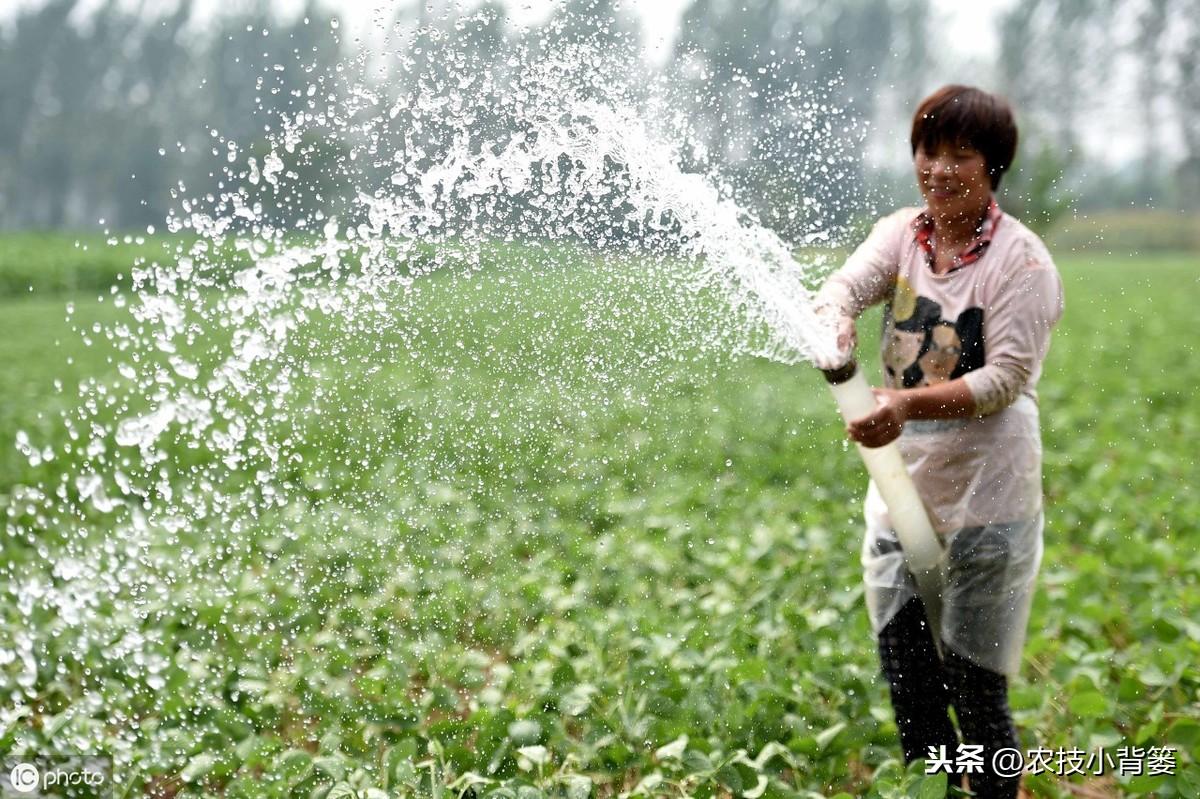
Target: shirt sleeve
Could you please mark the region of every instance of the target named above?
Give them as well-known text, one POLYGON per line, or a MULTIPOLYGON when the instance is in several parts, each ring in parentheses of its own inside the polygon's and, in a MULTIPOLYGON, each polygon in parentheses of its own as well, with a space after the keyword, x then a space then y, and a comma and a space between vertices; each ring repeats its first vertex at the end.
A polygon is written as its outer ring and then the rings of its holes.
POLYGON ((1024 262, 1001 287, 985 312, 983 335, 986 357, 984 366, 967 373, 963 376, 973 396, 976 415, 983 416, 997 412, 1015 401, 1048 352, 1051 330, 1061 317, 1064 309, 1063 291, 1060 277, 1048 256, 1027 246, 1024 253, 1024 262))
POLYGON ((847 316, 856 317, 869 307, 887 298, 894 287, 899 268, 903 230, 914 213, 904 209, 881 219, 875 224, 867 237, 839 269, 828 278, 817 295, 817 303, 833 303, 847 316))

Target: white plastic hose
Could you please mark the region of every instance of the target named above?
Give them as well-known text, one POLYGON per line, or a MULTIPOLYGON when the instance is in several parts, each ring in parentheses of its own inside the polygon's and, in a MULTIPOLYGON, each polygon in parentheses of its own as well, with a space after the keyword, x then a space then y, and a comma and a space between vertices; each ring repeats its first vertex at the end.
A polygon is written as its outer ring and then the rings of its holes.
MULTIPOLYGON (((941 603, 941 564, 943 545, 933 529, 926 510, 903 461, 895 441, 881 447, 871 448, 856 444, 858 451, 886 506, 894 530, 902 548, 907 566, 914 577, 934 632, 939 631, 941 603)), ((826 371, 825 375, 843 417, 847 422, 861 418, 872 412, 878 404, 862 373, 853 361, 841 369, 826 371)), ((934 640, 940 645, 940 635, 934 634, 934 640)))

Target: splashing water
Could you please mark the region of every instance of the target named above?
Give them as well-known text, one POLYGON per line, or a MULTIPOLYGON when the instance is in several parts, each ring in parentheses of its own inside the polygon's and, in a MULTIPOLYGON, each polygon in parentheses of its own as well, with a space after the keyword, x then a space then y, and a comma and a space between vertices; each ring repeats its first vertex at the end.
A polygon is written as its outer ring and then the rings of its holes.
MULTIPOLYGON (((545 447, 545 473, 495 476, 544 486, 569 477, 579 462, 538 437, 567 410, 653 401, 621 381, 632 370, 663 377, 672 358, 758 355, 797 364, 829 348, 829 334, 813 315, 811 286, 824 262, 797 263, 791 246, 737 202, 734 183, 713 166, 666 82, 652 85, 586 41, 544 50, 530 43, 511 56, 506 74, 485 68, 450 36, 436 58, 403 61, 390 93, 368 80, 365 57, 320 76, 271 129, 266 153, 224 141, 218 189, 194 197, 182 186, 166 228, 186 240, 166 263, 140 264, 125 318, 98 333, 112 350, 118 378, 84 383, 79 405, 63 417, 70 442, 55 454, 22 435, 17 443, 35 465, 57 458, 58 480, 18 490, 8 508, 9 537, 29 549, 13 587, 16 637, 0 643, 0 668, 16 677, 7 697, 18 705, 39 695, 48 677, 40 662, 51 638, 69 638, 81 664, 93 657, 120 664, 132 706, 125 756, 144 733, 135 719, 168 701, 155 696, 170 680, 166 644, 195 652, 194 685, 202 685, 204 647, 276 624, 265 596, 261 616, 228 627, 235 603, 249 603, 264 569, 288 569, 298 590, 323 576, 294 549, 301 538, 372 552, 401 568, 413 554, 384 529, 430 529, 432 509, 453 500, 466 463, 502 449, 513 434, 545 447), (518 408, 438 392, 461 371, 500 389, 524 372, 518 408), (519 328, 524 335, 515 346, 497 342, 519 328), (187 640, 174 631, 194 627, 205 635, 187 640), (643 335, 654 325, 669 327, 670 335, 643 335), (421 411, 411 398, 424 392, 430 403, 421 411)), ((838 113, 805 87, 793 86, 774 100, 795 107, 796 130, 807 131, 809 160, 779 168, 814 171, 837 185, 841 143, 821 119, 838 113)), ((106 695, 72 706, 71 744, 83 748, 106 695)), ((837 240, 837 226, 813 222, 795 244, 822 245, 837 240)))

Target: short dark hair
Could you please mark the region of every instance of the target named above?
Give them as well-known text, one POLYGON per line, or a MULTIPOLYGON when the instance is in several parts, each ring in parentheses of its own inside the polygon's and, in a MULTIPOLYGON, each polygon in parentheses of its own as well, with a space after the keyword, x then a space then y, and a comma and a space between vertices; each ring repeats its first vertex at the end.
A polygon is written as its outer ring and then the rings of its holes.
POLYGON ((924 99, 917 108, 913 118, 911 138, 913 156, 919 147, 933 153, 944 141, 954 145, 968 145, 982 154, 988 169, 993 191, 997 188, 1003 175, 1013 162, 1018 142, 1018 131, 1011 108, 1004 98, 973 87, 952 84, 942 87, 924 99))

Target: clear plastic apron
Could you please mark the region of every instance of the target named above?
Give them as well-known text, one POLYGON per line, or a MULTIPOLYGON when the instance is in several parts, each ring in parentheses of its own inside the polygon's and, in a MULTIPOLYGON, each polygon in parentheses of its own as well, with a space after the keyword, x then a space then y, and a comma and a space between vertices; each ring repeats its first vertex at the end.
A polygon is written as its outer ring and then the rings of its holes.
MULTIPOLYGON (((941 607, 932 614, 940 628, 940 646, 947 646, 980 666, 1011 677, 1019 671, 1034 589, 1043 551, 1044 512, 1024 522, 960 528, 944 536, 947 545, 940 564, 942 588, 941 607)), ((904 563, 903 553, 894 531, 868 522, 862 548, 866 603, 873 630, 876 636, 917 591, 916 582, 904 563)))

